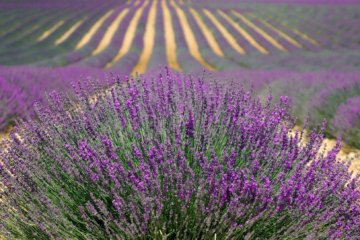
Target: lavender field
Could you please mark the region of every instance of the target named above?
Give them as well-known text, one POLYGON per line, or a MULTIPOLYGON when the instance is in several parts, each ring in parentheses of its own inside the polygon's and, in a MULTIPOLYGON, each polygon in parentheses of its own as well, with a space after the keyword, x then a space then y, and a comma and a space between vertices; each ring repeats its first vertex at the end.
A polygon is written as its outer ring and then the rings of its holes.
POLYGON ((238 0, 133 0, 71 0, 0 0, 0 239, 360 239, 360 2, 353 0, 258 0, 254 1, 238 0))

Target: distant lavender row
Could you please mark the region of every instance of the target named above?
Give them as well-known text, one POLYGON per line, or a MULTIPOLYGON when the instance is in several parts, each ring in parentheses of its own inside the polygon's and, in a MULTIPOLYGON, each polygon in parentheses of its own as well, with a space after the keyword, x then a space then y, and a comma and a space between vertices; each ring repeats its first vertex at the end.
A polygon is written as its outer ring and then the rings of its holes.
POLYGON ((357 99, 360 95, 360 73, 342 72, 337 71, 307 72, 302 73, 287 71, 243 71, 230 71, 222 73, 217 73, 216 76, 221 76, 222 82, 226 82, 233 80, 240 82, 246 86, 253 86, 255 91, 263 96, 267 95, 270 88, 275 97, 279 97, 283 95, 289 96, 293 105, 293 112, 298 119, 298 123, 303 123, 306 119, 310 120, 312 127, 318 124, 325 118, 328 122, 325 133, 331 137, 341 137, 346 142, 356 147, 360 147, 359 137, 360 131, 358 124, 360 121, 360 117, 358 113, 360 110, 360 105, 356 105, 357 99), (345 134, 350 132, 353 134, 345 134))
MULTIPOLYGON (((95 0, 65 0, 59 1, 53 0, 55 1, 41 0, 11 0, 13 1, 4 2, 0 2, 0 7, 3 9, 14 9, 23 8, 30 9, 34 8, 38 9, 59 8, 70 8, 74 6, 74 4, 79 6, 80 5, 91 5, 94 7, 99 6, 99 1, 95 0)), ((127 2, 124 0, 102 0, 101 2, 102 6, 104 4, 112 5, 113 6, 121 4, 125 4, 127 2)))
POLYGON ((267 3, 286 4, 312 4, 310 5, 319 4, 341 4, 339 5, 346 4, 359 4, 359 1, 357 0, 254 0, 250 2, 263 3, 267 3))
MULTIPOLYGON (((221 5, 225 4, 229 4, 250 3, 260 3, 279 4, 303 4, 320 5, 339 4, 337 5, 356 4, 360 4, 359 0, 223 0, 225 1, 221 1, 221 5)), ((220 3, 218 1, 200 0, 195 1, 197 2, 193 1, 195 4, 209 4, 209 2, 218 3, 220 3)))
POLYGON ((309 5, 292 6, 284 5, 272 5, 269 7, 260 4, 251 8, 251 11, 255 13, 258 17, 265 19, 270 19, 275 23, 286 26, 285 28, 291 27, 299 30, 318 41, 320 45, 320 48, 328 48, 334 51, 349 49, 359 49, 360 45, 360 32, 357 30, 360 22, 359 9, 360 11, 360 4, 354 5, 348 4, 344 4, 340 6, 334 5, 309 5))
POLYGON ((33 67, 0 67, 0 131, 9 126, 13 125, 15 120, 32 118, 36 115, 33 110, 33 104, 37 101, 44 102, 47 92, 54 90, 65 91, 71 88, 71 82, 75 81, 75 82, 82 78, 90 77, 104 77, 104 73, 102 71, 90 69, 82 67, 70 67, 53 69, 33 67))
POLYGON ((350 98, 345 102, 340 104, 334 115, 334 117, 331 121, 330 125, 331 131, 340 136, 351 144, 355 146, 359 147, 360 135, 360 130, 359 132, 360 126, 360 95, 355 97, 350 98))

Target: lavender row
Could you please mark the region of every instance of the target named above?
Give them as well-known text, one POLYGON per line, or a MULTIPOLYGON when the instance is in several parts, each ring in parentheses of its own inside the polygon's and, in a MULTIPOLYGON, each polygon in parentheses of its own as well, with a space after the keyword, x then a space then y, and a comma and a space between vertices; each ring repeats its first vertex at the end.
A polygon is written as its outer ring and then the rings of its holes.
MULTIPOLYGON (((99 2, 96 0, 68 0, 58 1, 36 0, 30 0, 26 1, 20 0, 14 0, 10 2, 5 2, 0 3, 1 10, 2 9, 10 10, 17 9, 25 9, 29 10, 36 9, 45 9, 43 10, 52 9, 68 9, 74 7, 74 5, 80 6, 80 5, 84 6, 85 5, 91 6, 95 8, 99 6, 99 2)), ((120 4, 124 4, 125 0, 105 0, 100 4, 107 4, 111 6, 115 6, 120 4)))
POLYGON ((290 101, 293 106, 293 113, 297 118, 299 124, 310 121, 311 126, 316 126, 325 118, 328 122, 326 126, 325 133, 327 136, 333 138, 340 137, 347 143, 356 147, 360 147, 358 137, 360 132, 358 125, 360 118, 357 112, 360 110, 360 105, 356 106, 356 101, 351 99, 356 98, 360 96, 360 74, 356 72, 325 71, 319 72, 305 72, 301 73, 284 70, 260 71, 254 71, 234 70, 216 74, 226 85, 228 81, 236 81, 248 87, 252 86, 257 93, 262 96, 266 96, 271 91, 275 97, 279 97, 285 94, 290 97, 290 101), (355 112, 347 112, 347 114, 339 114, 350 110, 355 112))
MULTIPOLYGON (((15 49, 16 53, 8 60, 13 62, 22 64, 29 63, 35 63, 40 61, 39 65, 42 65, 41 62, 46 62, 47 67, 56 64, 56 66, 68 65, 68 60, 63 56, 74 55, 82 55, 82 51, 75 51, 74 49, 77 43, 86 33, 98 18, 103 14, 108 11, 108 6, 102 5, 95 11, 92 10, 78 13, 76 17, 70 23, 74 24, 83 18, 88 17, 86 21, 81 25, 81 28, 70 36, 65 42, 58 46, 54 45, 55 39, 51 38, 45 43, 37 44, 33 47, 25 48, 25 50, 20 48, 15 49)), ((72 25, 67 24, 64 28, 58 29, 63 32, 68 30, 72 25)))
POLYGON ((312 6, 315 5, 349 5, 347 4, 355 5, 359 5, 359 2, 356 0, 253 0, 225 0, 220 3, 217 1, 197 0, 199 1, 185 1, 185 2, 193 4, 204 5, 208 5, 210 4, 216 6, 232 5, 236 5, 240 3, 250 4, 253 3, 257 4, 261 4, 266 3, 264 4, 291 5, 299 5, 303 4, 307 5, 308 4, 312 6))
MULTIPOLYGON (((300 124, 309 118, 313 125, 319 124, 325 117, 328 121, 326 130, 326 134, 331 137, 341 137, 347 142, 358 147, 356 135, 343 134, 348 131, 358 131, 357 120, 347 120, 347 118, 356 118, 358 115, 344 114, 337 116, 341 104, 346 106, 347 99, 354 97, 360 96, 360 77, 358 73, 348 73, 335 71, 327 72, 308 72, 300 73, 283 70, 259 71, 234 70, 214 74, 219 77, 224 84, 235 81, 247 87, 253 86, 254 90, 261 95, 266 95, 270 86, 272 93, 277 97, 284 94, 288 95, 291 99, 293 105, 294 113, 300 124), (343 129, 341 132, 335 129, 343 129), (350 126, 347 122, 353 123, 350 126), (337 125, 343 122, 344 124, 337 125)), ((89 76, 91 73, 79 70, 86 67, 74 67, 55 70, 32 68, 4 68, 0 69, 2 86, 1 90, 2 102, 1 113, 2 111, 2 130, 17 117, 22 118, 29 115, 33 116, 33 113, 29 114, 32 105, 35 100, 43 99, 44 91, 49 91, 57 88, 65 90, 68 89, 70 81, 65 81, 58 79, 54 79, 54 73, 62 72, 62 78, 74 80, 82 74, 89 76)), ((129 63, 127 71, 124 64, 120 74, 128 74, 131 70, 133 63, 129 63)), ((107 72, 119 70, 117 67, 107 72)), ((102 72, 97 70, 91 72, 102 72)))
POLYGON ((70 67, 53 69, 34 67, 0 67, 0 127, 1 131, 9 127, 14 125, 16 121, 28 119, 32 119, 35 117, 35 113, 33 109, 33 104, 38 101, 45 102, 47 93, 56 89, 65 92, 71 88, 71 82, 77 80, 81 77, 103 77, 102 71, 85 68, 75 67, 70 67))
POLYGON ((16 41, 12 41, 6 46, 2 52, 2 54, 12 55, 16 55, 18 57, 23 57, 30 54, 34 55, 34 51, 41 52, 42 49, 47 48, 55 47, 54 45, 55 41, 63 35, 75 23, 79 20, 90 14, 92 9, 88 7, 82 7, 77 9, 73 9, 65 14, 63 11, 57 11, 51 14, 52 19, 33 31, 28 33, 26 37, 20 38, 16 41), (42 35, 45 31, 50 29, 61 21, 65 22, 57 29, 44 39, 40 41, 38 40, 42 35))
MULTIPOLYGON (((117 30, 112 40, 107 48, 103 51, 95 56, 92 56, 88 58, 82 59, 81 64, 92 67, 99 68, 103 68, 114 59, 119 51, 122 44, 128 28, 129 24, 133 17, 135 13, 139 8, 140 4, 139 5, 132 7, 122 21, 117 30)), ((126 74, 131 72, 132 67, 131 63, 126 65, 126 67, 121 68, 122 74, 126 74)), ((139 35, 138 38, 139 39, 139 35)))

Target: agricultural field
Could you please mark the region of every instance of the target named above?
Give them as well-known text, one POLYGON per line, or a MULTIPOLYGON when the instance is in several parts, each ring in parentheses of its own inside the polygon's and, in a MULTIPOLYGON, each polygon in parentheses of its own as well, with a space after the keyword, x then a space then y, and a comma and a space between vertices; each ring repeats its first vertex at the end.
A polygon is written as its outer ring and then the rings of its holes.
POLYGON ((285 239, 360 239, 360 194, 358 174, 360 167, 360 4, 357 0, 228 0, 224 1, 202 0, 62 0, 0 0, 0 192, 0 219, 8 219, 0 224, 0 239, 95 239, 132 239, 136 238, 171 239, 274 239, 277 233, 285 239), (307 217, 301 218, 304 211, 307 217))
POLYGON ((119 69, 118 65, 127 67, 119 68, 125 73, 143 72, 160 64, 168 63, 172 68, 185 71, 204 68, 217 71, 241 67, 251 69, 291 69, 304 71, 325 68, 332 68, 348 70, 355 70, 359 65, 359 53, 354 49, 359 49, 359 32, 357 27, 359 23, 358 8, 350 6, 301 6, 294 8, 281 4, 269 7, 257 4, 229 4, 219 7, 215 4, 206 5, 172 1, 158 1, 152 2, 142 1, 116 5, 113 1, 96 8, 88 3, 86 8, 73 6, 66 8, 66 0, 63 6, 49 6, 39 15, 36 8, 25 15, 17 8, 13 9, 15 4, 4 5, 3 10, 8 12, 0 19, 1 29, 0 35, 2 43, 0 65, 23 65, 28 64, 47 67, 76 65, 110 69, 119 69), (6 18, 10 14, 17 22, 6 18))

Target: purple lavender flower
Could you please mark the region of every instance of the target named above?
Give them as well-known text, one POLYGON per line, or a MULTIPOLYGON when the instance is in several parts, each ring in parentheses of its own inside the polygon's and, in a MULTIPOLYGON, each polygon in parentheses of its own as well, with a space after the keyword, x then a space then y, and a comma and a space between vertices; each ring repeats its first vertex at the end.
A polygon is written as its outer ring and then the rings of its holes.
POLYGON ((193 114, 191 110, 189 110, 187 122, 185 123, 186 131, 186 136, 190 137, 188 138, 193 138, 194 136, 194 118, 193 114))

